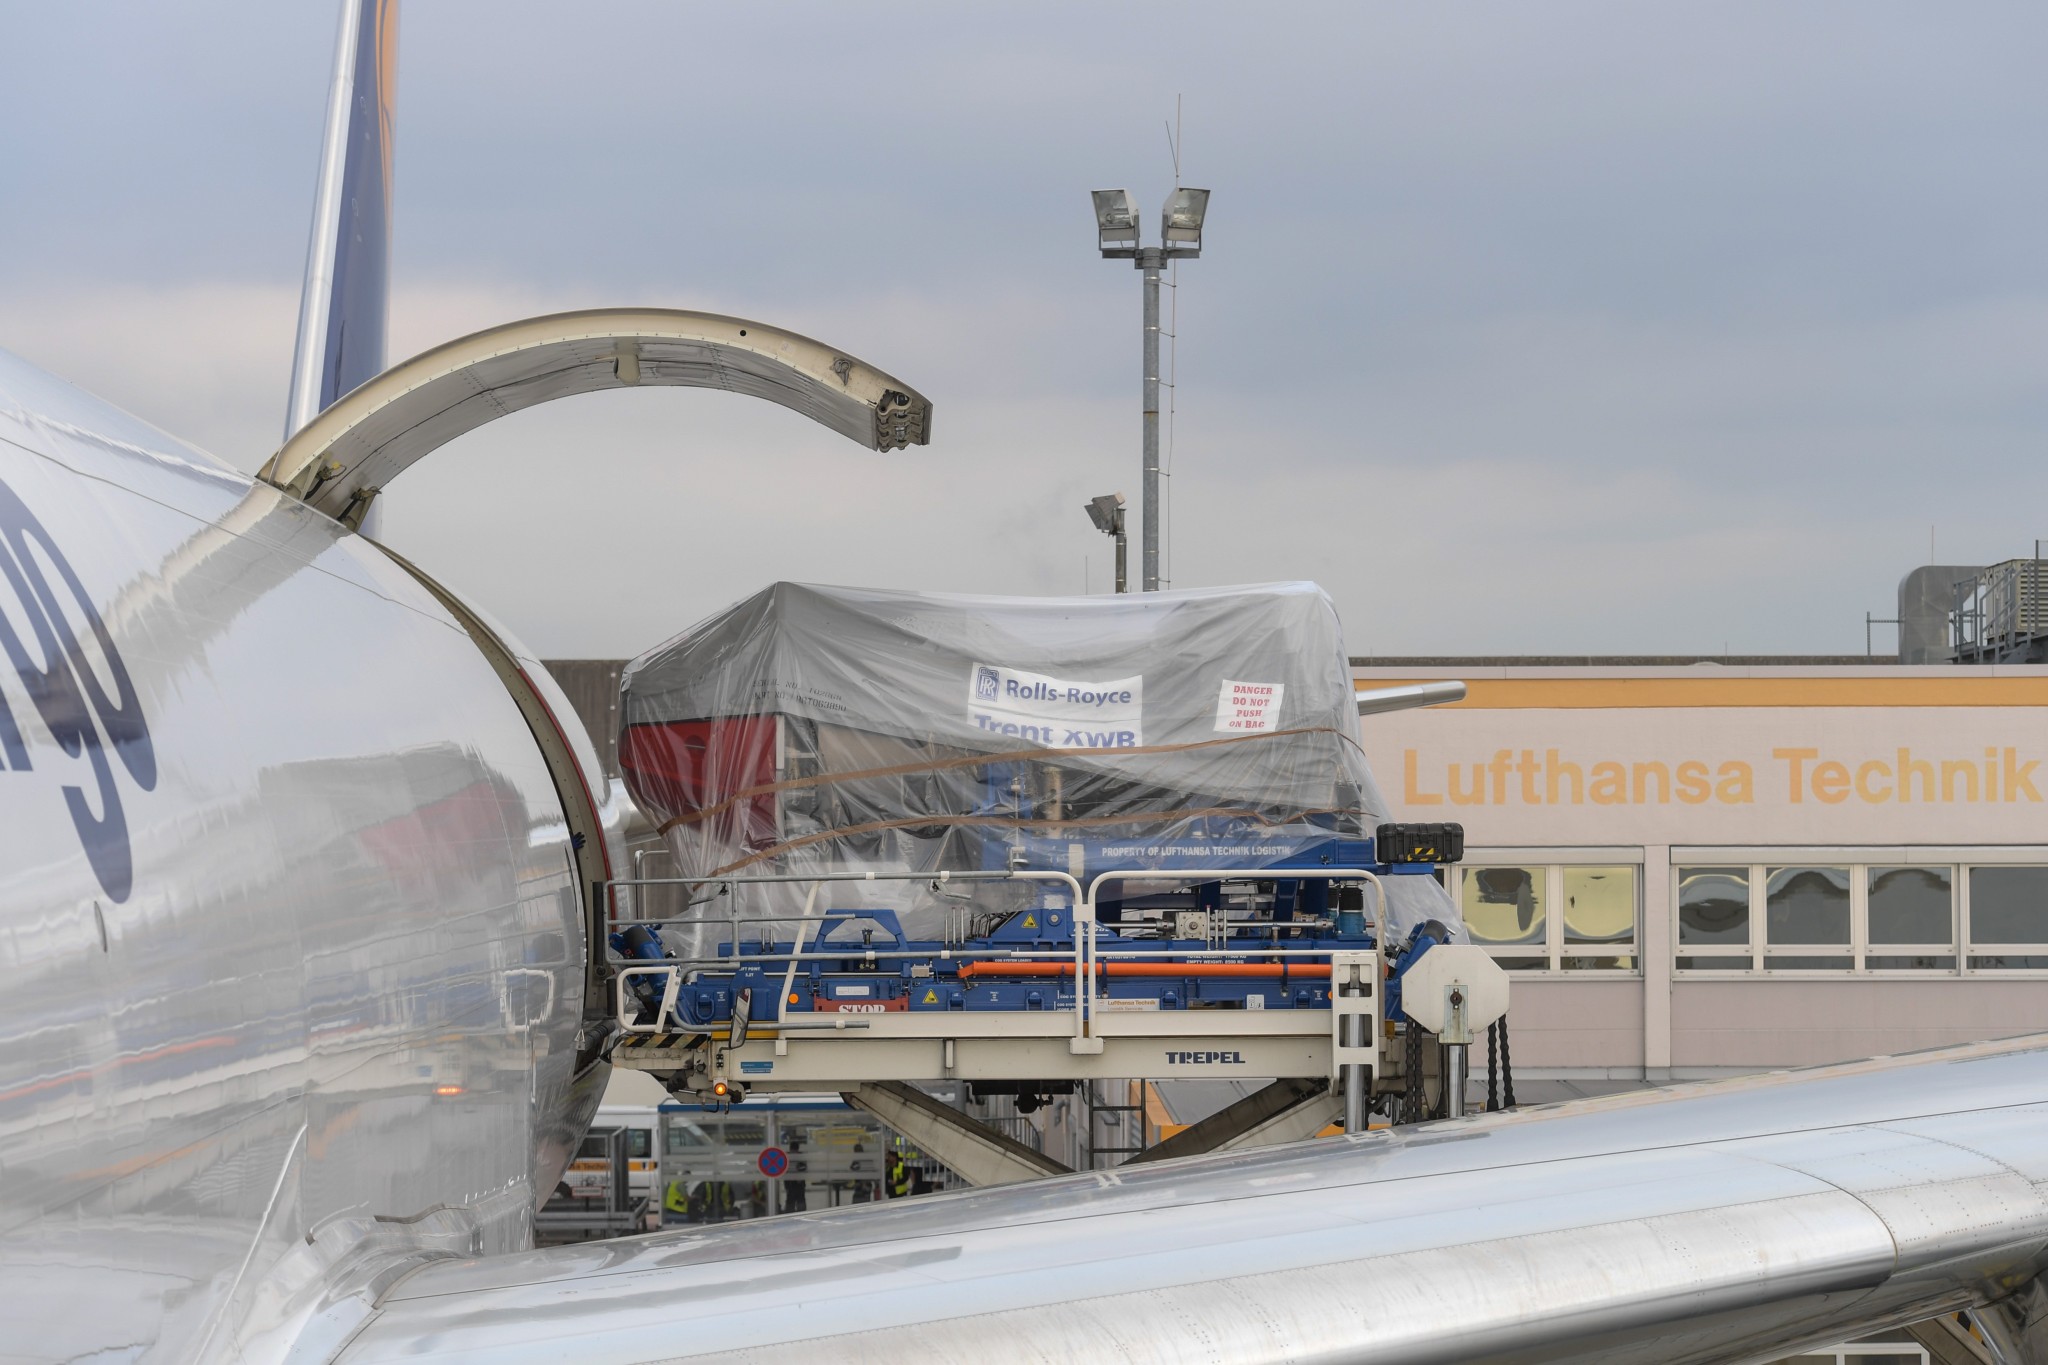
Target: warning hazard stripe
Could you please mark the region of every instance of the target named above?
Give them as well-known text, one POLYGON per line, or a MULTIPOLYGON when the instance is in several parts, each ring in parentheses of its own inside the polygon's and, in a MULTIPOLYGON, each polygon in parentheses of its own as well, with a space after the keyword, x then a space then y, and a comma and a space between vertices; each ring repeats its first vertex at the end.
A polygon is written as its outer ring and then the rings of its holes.
POLYGON ((670 1033, 636 1034, 628 1035, 621 1040, 619 1045, 630 1048, 667 1048, 674 1045, 681 1035, 670 1033))

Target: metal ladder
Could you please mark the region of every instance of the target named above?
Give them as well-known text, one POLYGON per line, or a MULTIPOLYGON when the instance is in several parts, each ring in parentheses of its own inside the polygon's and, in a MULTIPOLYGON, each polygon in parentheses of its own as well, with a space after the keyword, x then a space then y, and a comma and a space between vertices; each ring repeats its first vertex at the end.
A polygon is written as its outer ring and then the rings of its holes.
POLYGON ((1143 1099, 1145 1082, 1141 1080, 1093 1080, 1083 1083, 1082 1090, 1086 1130, 1086 1169, 1108 1169, 1145 1150, 1146 1113, 1143 1099), (1113 1130, 1127 1140, 1120 1144, 1101 1141, 1105 1129, 1113 1130), (1112 1095, 1121 1086, 1125 1103, 1113 1103, 1104 1098, 1105 1089, 1112 1095))

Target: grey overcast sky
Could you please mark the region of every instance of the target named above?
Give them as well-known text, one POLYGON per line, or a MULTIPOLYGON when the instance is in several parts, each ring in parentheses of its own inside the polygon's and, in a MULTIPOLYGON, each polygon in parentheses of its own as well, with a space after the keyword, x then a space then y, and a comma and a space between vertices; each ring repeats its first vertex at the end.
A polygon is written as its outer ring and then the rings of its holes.
MULTIPOLYGON (((1184 586, 1309 577, 1334 594, 1354 653, 1861 652, 1866 609, 1888 616, 1897 578, 1928 559, 1990 563, 2048 536, 2048 79, 2048 9, 2034 3, 960 4, 401 0, 393 357, 532 312, 616 302, 711 308, 809 332, 904 378, 935 400, 931 447, 876 456, 759 402, 679 390, 584 396, 497 423, 395 480, 385 497, 386 539, 496 613, 545 656, 630 655, 776 578, 1027 594, 1106 589, 1110 550, 1081 511, 1088 495, 1138 487, 1140 296, 1134 270, 1096 258, 1086 190, 1128 184, 1152 219, 1173 175, 1164 127, 1184 101, 1184 181, 1214 189, 1205 258, 1180 267, 1169 577, 1184 586)), ((335 19, 326 0, 0 2, 0 344, 254 470, 279 437, 335 19)))

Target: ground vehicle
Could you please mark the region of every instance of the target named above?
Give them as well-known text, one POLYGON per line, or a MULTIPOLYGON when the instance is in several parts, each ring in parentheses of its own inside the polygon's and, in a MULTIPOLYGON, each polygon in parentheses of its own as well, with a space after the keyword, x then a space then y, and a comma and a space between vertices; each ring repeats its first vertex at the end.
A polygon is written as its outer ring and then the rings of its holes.
POLYGON ((656 1111, 652 1106, 627 1106, 605 1105, 598 1108, 591 1133, 585 1137, 562 1179, 572 1196, 588 1199, 603 1198, 608 1181, 602 1130, 621 1126, 626 1129, 630 1195, 659 1202, 655 1149, 656 1111))

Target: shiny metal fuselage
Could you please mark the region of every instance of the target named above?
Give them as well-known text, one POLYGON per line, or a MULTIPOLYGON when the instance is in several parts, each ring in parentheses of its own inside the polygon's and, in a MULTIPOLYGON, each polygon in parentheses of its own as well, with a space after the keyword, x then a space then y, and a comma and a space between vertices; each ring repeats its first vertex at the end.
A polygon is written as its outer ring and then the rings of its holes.
MULTIPOLYGON (((0 351, 0 854, 0 1358, 181 1360, 285 1341, 325 1312, 341 1330, 335 1296, 426 1251, 486 1254, 527 1245, 536 1198, 551 1191, 602 1085, 601 1066, 572 1077, 586 963, 582 902, 561 801, 528 725, 463 628, 402 568, 333 521, 0 351)), ((554 711, 593 773, 589 742, 556 692, 554 711)))

